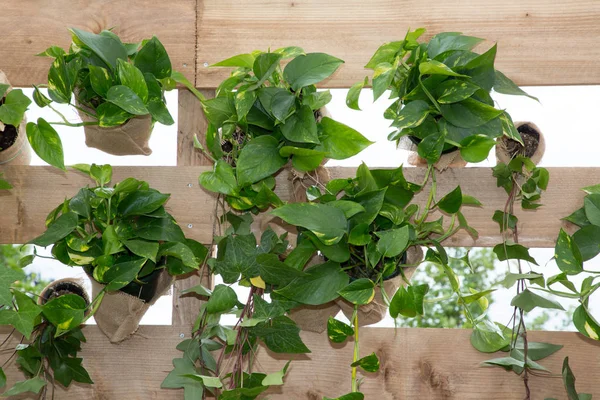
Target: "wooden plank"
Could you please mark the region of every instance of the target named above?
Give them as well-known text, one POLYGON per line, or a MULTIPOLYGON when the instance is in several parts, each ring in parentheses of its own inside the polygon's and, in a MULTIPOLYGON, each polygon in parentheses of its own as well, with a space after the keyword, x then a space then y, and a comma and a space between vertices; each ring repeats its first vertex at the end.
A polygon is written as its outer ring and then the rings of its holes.
MULTIPOLYGON (((78 173, 73 172, 63 173, 50 167, 8 166, 0 169, 16 189, 0 193, 0 243, 24 243, 43 233, 45 216, 66 197, 72 197, 79 188, 90 183, 89 179, 78 173)), ((152 186, 161 191, 173 194, 167 205, 188 236, 207 244, 211 243, 214 206, 214 196, 198 187, 197 176, 210 167, 114 167, 114 183, 129 176, 149 181, 152 186)), ((543 194, 543 207, 535 211, 516 211, 520 224, 520 243, 532 247, 554 247, 554 242, 561 226, 565 226, 561 219, 582 206, 584 194, 579 188, 599 183, 600 168, 549 168, 550 176, 549 190, 543 194)), ((491 220, 494 210, 503 210, 506 200, 505 192, 497 187, 490 168, 459 168, 448 170, 442 174, 438 174, 438 198, 460 185, 464 194, 475 196, 485 205, 481 208, 465 207, 463 211, 470 224, 479 231, 480 238, 476 241, 462 231, 444 243, 449 246, 493 246, 501 241, 498 224, 491 220)), ((284 171, 278 176, 277 192, 284 200, 290 197, 291 184, 288 172, 284 171)), ((334 167, 329 169, 332 178, 351 177, 355 175, 355 168, 334 167)), ((406 179, 416 182, 422 181, 424 171, 420 168, 405 168, 406 179)), ((424 203, 424 195, 419 195, 414 201, 424 203)))
POLYGON ((3 0, 0 16, 0 26, 5 28, 0 38, 0 70, 4 71, 13 85, 18 87, 46 83, 51 59, 34 56, 52 45, 68 48, 71 38, 67 28, 74 27, 98 33, 102 30, 112 28, 125 42, 136 42, 156 35, 165 46, 170 56, 173 68, 183 73, 193 82, 195 77, 196 19, 196 0, 172 0, 167 2, 158 0, 130 0, 125 3, 118 0, 65 0, 61 1, 41 0, 24 1, 20 0, 3 0))
MULTIPOLYGON (((65 199, 74 196, 79 188, 93 184, 91 180, 83 174, 71 171, 64 173, 54 167, 7 166, 0 169, 14 186, 13 191, 0 191, 0 243, 24 243, 40 235, 45 229, 44 222, 47 214, 65 199)), ((207 167, 113 167, 113 184, 130 176, 149 182, 152 187, 164 193, 171 193, 171 197, 167 204, 167 210, 173 214, 187 236, 205 243, 210 243, 212 236, 214 202, 212 196, 199 188, 198 175, 207 167)))
MULTIPOLYGON (((600 39, 600 2, 593 0, 572 1, 512 0, 500 2, 451 0, 442 2, 430 0, 406 0, 401 2, 386 0, 332 0, 328 1, 310 0, 266 1, 240 0, 205 0, 199 3, 197 20, 198 28, 197 76, 196 85, 200 87, 215 87, 230 72, 228 68, 206 68, 205 66, 240 53, 294 45, 300 46, 309 52, 326 52, 346 61, 334 77, 323 85, 327 87, 349 87, 372 72, 362 69, 379 45, 390 41, 401 40, 409 28, 425 27, 431 34, 446 31, 457 31, 498 42, 497 68, 521 85, 551 85, 600 84, 600 72, 595 62, 600 56, 600 48, 587 45, 600 39)), ((491 41, 482 47, 489 48, 491 41)))
MULTIPOLYGON (((360 354, 365 355, 376 352, 381 361, 380 372, 366 375, 361 388, 367 399, 389 400, 406 399, 517 400, 523 398, 524 392, 521 378, 498 368, 479 367, 480 362, 503 354, 485 354, 477 352, 469 343, 470 330, 454 329, 363 328, 360 337, 360 354)), ((112 345, 94 325, 83 328, 88 341, 83 347, 84 364, 94 381, 94 385, 72 385, 68 390, 58 389, 57 398, 63 400, 96 399, 183 399, 182 390, 160 390, 160 384, 172 367, 172 359, 181 355, 174 347, 182 340, 180 327, 142 326, 132 338, 118 345, 112 345)), ((278 400, 293 399, 320 400, 323 396, 334 397, 350 391, 350 364, 352 357, 352 342, 331 346, 326 335, 302 332, 302 338, 313 353, 294 357, 283 387, 273 389, 269 398, 278 400)), ((563 359, 566 355, 577 378, 577 387, 580 392, 600 394, 600 382, 595 375, 600 361, 600 344, 572 332, 530 332, 530 340, 561 344, 565 347, 541 363, 555 374, 560 374, 563 359)), ((561 379, 531 376, 532 395, 534 399, 549 398, 566 399, 561 379)), ((255 371, 272 372, 284 366, 286 356, 273 354, 260 347, 255 371)), ((5 369, 9 385, 24 378, 12 361, 5 369)), ((3 340, 7 331, 3 329, 0 336, 3 340)))
MULTIPOLYGON (((204 139, 208 123, 205 117, 199 100, 188 89, 180 89, 178 95, 179 95, 178 126, 178 141, 177 166, 212 166, 212 160, 205 156, 203 152, 198 149, 194 148, 194 135, 198 135, 197 136, 206 149, 206 144, 204 139)), ((215 96, 215 90, 201 90, 201 93, 207 98, 211 98, 215 96)))

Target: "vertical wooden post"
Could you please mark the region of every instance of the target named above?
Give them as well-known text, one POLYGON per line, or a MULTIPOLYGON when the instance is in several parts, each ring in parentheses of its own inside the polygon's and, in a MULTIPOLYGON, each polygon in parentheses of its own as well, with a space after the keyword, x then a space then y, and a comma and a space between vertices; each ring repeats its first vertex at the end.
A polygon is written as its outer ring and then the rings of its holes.
MULTIPOLYGON (((201 166, 212 165, 211 161, 199 150, 194 148, 193 139, 195 134, 204 144, 204 135, 206 131, 207 123, 199 100, 187 89, 179 89, 177 165, 181 166, 201 166)), ((174 326, 190 327, 195 322, 201 302, 200 298, 193 294, 187 294, 180 298, 182 291, 200 284, 210 288, 212 284, 212 276, 208 273, 201 277, 198 271, 176 279, 173 289, 173 301, 172 322, 174 326)), ((202 90, 202 94, 208 98, 214 97, 214 90, 202 90)))

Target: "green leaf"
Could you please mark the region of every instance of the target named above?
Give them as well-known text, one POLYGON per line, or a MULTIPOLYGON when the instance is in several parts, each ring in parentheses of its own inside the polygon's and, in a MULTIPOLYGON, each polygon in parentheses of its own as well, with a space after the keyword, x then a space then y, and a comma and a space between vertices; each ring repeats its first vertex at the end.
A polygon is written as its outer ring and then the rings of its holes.
POLYGON ((99 186, 103 186, 107 184, 111 181, 112 177, 112 167, 109 165, 100 165, 92 164, 90 167, 90 177, 94 179, 98 184, 99 186))
POLYGON ((306 276, 306 274, 295 268, 289 266, 279 260, 279 256, 276 254, 262 254, 256 257, 256 260, 259 266, 260 276, 266 283, 276 285, 282 287, 289 284, 293 280, 298 277, 306 276))
POLYGON ((419 64, 419 71, 421 75, 441 75, 459 77, 468 77, 468 76, 456 73, 456 72, 446 65, 438 61, 434 60, 423 62, 419 64))
POLYGON ((162 43, 154 35, 137 53, 134 60, 134 65, 143 73, 152 73, 156 79, 161 79, 170 77, 172 74, 172 67, 170 59, 162 43))
POLYGON ((503 135, 509 138, 518 142, 523 146, 523 141, 520 134, 514 125, 512 119, 508 113, 505 112, 500 115, 499 119, 501 123, 502 131, 503 135))
POLYGON ((380 46, 369 61, 364 67, 370 69, 375 69, 377 65, 378 65, 384 62, 392 63, 398 53, 402 50, 405 44, 404 40, 398 41, 386 43, 380 46))
POLYGON ((573 234, 572 238, 576 247, 579 249, 582 261, 587 261, 592 259, 600 253, 600 227, 595 225, 587 225, 584 226, 573 234))
POLYGON ((87 304, 83 297, 75 294, 64 294, 51 300, 42 307, 42 311, 45 318, 57 327, 57 333, 65 332, 73 329, 79 326, 84 320, 87 304))
POLYGON ((481 162, 487 158, 491 149, 496 143, 494 139, 484 135, 475 135, 466 138, 461 141, 460 153, 463 159, 468 162, 475 163, 481 162))
POLYGON ((36 125, 35 123, 29 122, 26 127, 26 131, 29 142, 36 154, 43 160, 49 164, 65 171, 63 149, 61 140, 54 128, 43 119, 39 118, 36 125))
MULTIPOLYGON (((275 118, 283 123, 290 117, 290 113, 294 109, 295 101, 295 96, 287 90, 281 90, 273 95, 270 108, 272 113, 275 118)), ((309 117, 307 117, 305 108, 309 106, 303 106, 297 113, 293 113, 291 117, 296 116, 296 124, 299 124, 298 128, 306 127, 310 124, 309 117)), ((289 134, 290 127, 285 128, 287 124, 282 125, 282 132, 287 139, 294 140, 289 138, 285 131, 287 129, 289 134)), ((314 121, 314 116, 311 111, 310 118, 314 121)), ((316 123, 314 129, 314 135, 316 139, 316 123)), ((292 136, 299 136, 299 134, 291 133, 292 136)), ((295 140, 293 141, 304 142, 300 140, 295 140)))
POLYGON ((314 233, 320 241, 326 245, 332 245, 338 243, 342 238, 346 232, 347 226, 347 221, 342 210, 336 207, 330 206, 326 204, 308 203, 291 203, 283 206, 271 211, 271 214, 283 219, 287 223, 305 228, 314 233))
POLYGON ((275 173, 286 164, 287 159, 279 156, 278 141, 275 137, 268 135, 253 138, 241 151, 237 161, 236 170, 237 178, 239 185, 244 186, 257 182, 270 176, 275 173))
POLYGON ((456 188, 447 194, 437 203, 437 207, 441 210, 449 214, 453 214, 457 213, 462 205, 462 198, 463 200, 462 192, 460 186, 457 186, 456 188))
MULTIPOLYGON (((172 257, 176 258, 182 261, 185 266, 192 270, 194 269, 198 269, 200 264, 203 260, 198 260, 195 256, 194 252, 186 245, 182 243, 178 242, 169 242, 165 243, 161 243, 157 257, 159 259, 165 256, 172 257)), ((177 275, 182 273, 172 273, 175 271, 168 270, 173 275, 177 275)))
POLYGON ((300 109, 293 113, 281 127, 281 131, 285 138, 291 141, 299 143, 312 143, 317 144, 319 143, 319 139, 317 135, 317 126, 313 112, 310 107, 303 105, 300 109))
POLYGON ((220 127, 227 121, 236 115, 235 103, 232 96, 224 96, 222 97, 218 97, 202 101, 203 108, 207 119, 216 127, 220 127))
POLYGON ((583 305, 578 306, 573 314, 573 323, 579 332, 584 335, 595 340, 600 340, 600 324, 591 316, 583 305))
POLYGON ((391 318, 396 318, 400 315, 407 317, 415 317, 417 314, 417 308, 415 304, 415 299, 410 285, 408 290, 402 285, 396 292, 393 297, 390 303, 389 311, 391 318))
POLYGON ((101 127, 109 127, 118 126, 123 124, 133 117, 134 115, 124 110, 118 106, 112 103, 107 102, 100 104, 96 110, 97 115, 100 128, 101 127))
POLYGON ((262 53, 257 56, 253 64, 253 71, 255 75, 258 80, 258 82, 254 84, 254 88, 260 86, 264 81, 268 79, 278 66, 281 59, 281 54, 273 53, 262 53))
POLYGON ((210 297, 212 295, 212 291, 200 284, 200 285, 195 286, 182 291, 181 294, 183 294, 194 293, 199 295, 202 296, 210 297))
POLYGON ((20 89, 15 89, 8 93, 4 99, 4 103, 0 105, 0 121, 7 125, 11 125, 17 128, 23 119, 28 106, 31 104, 31 100, 26 96, 23 93, 20 89))
POLYGON ((346 103, 347 107, 351 109, 360 111, 359 100, 360 94, 362 90, 368 83, 368 77, 365 77, 364 81, 354 84, 349 90, 346 97, 346 103))
POLYGON ((111 69, 115 69, 117 64, 117 59, 127 60, 128 57, 126 47, 117 39, 108 35, 100 35, 80 30, 76 28, 70 28, 71 32, 83 43, 88 47, 106 63, 111 69))
POLYGON ((101 276, 102 282, 107 282, 106 291, 115 291, 124 287, 133 281, 145 263, 147 259, 136 260, 118 263, 107 269, 101 276))
POLYGON ((526 289, 513 298, 511 302, 511 306, 514 306, 522 309, 527 312, 529 312, 537 307, 550 309, 554 309, 565 310, 560 304, 553 300, 547 299, 532 292, 528 289, 526 289))
POLYGON ((593 225, 600 226, 600 194, 594 194, 596 193, 587 195, 584 199, 584 207, 586 215, 588 219, 593 225))
POLYGON ((422 100, 415 100, 405 105, 400 111, 394 120, 393 126, 400 129, 417 127, 423 123, 431 111, 428 103, 422 100))
POLYGON ((107 100, 121 108, 127 112, 136 115, 147 115, 149 112, 141 98, 131 89, 129 87, 122 85, 117 85, 110 88, 107 94, 107 100))
POLYGON ((2 395, 4 397, 15 396, 27 392, 38 394, 42 388, 46 385, 46 381, 38 376, 24 381, 16 382, 9 390, 5 391, 2 395))
POLYGON ((481 90, 478 86, 466 80, 446 80, 439 85, 436 89, 439 95, 437 100, 439 104, 449 104, 458 102, 470 97, 478 90, 481 90))
POLYGON ((576 243, 571 236, 569 236, 561 227, 555 246, 555 258, 559 269, 567 274, 575 275, 583 271, 583 263, 582 256, 576 243))
POLYGON ((379 360, 376 354, 373 353, 356 361, 351 364, 351 367, 360 367, 367 372, 371 372, 373 373, 378 371, 380 366, 379 360))
POLYGON ((296 91, 306 86, 318 83, 332 75, 344 61, 324 53, 309 53, 304 55, 300 55, 296 57, 285 66, 283 73, 284 79, 288 82, 293 90, 296 91))
POLYGON ((361 278, 354 281, 342 289, 338 292, 343 298, 353 304, 358 305, 364 305, 370 303, 373 299, 375 295, 375 285, 373 281, 369 279, 365 278, 361 278))
POLYGON ((325 152, 327 158, 338 160, 346 159, 357 154, 369 146, 374 143, 367 139, 357 131, 347 126, 328 117, 324 117, 320 124, 322 130, 320 138, 321 144, 314 149, 325 152))
POLYGON ((457 127, 468 128, 474 128, 483 125, 489 121, 501 115, 503 111, 473 99, 469 98, 460 102, 451 104, 440 105, 441 111, 444 118, 457 127))
POLYGON ((0 388, 2 388, 6 386, 6 376, 4 371, 1 367, 0 370, 0 388))
POLYGON ((391 84, 397 69, 392 64, 388 63, 381 63, 376 66, 374 70, 374 74, 372 79, 373 85, 372 83, 374 102, 389 88, 391 84))
POLYGON ((327 332, 329 340, 335 343, 342 343, 347 340, 347 338, 354 335, 354 331, 352 327, 345 323, 335 319, 333 317, 329 317, 327 327, 327 332))
POLYGON ((10 325, 14 328, 29 340, 35 326, 38 321, 38 316, 42 310, 29 296, 15 289, 14 293, 14 297, 16 301, 17 310, 9 309, 0 310, 0 325, 10 325))
POLYGON ((131 193, 119 202, 118 210, 124 217, 129 216, 141 215, 148 214, 154 211, 164 204, 169 198, 171 194, 164 194, 152 189, 148 190, 138 190, 131 193))
POLYGON ((473 49, 477 44, 481 43, 484 39, 463 35, 457 32, 443 32, 434 36, 429 42, 427 48, 427 53, 430 58, 434 58, 446 52, 453 50, 463 50, 465 51, 473 49))
MULTIPOLYGON (((52 100, 50 99, 42 93, 38 87, 34 85, 34 89, 33 96, 34 101, 38 107, 43 108, 52 103, 52 100)), ((0 97, 2 97, 2 85, 0 85, 0 97)))
POLYGON ((563 364, 562 370, 563 382, 568 396, 568 400, 589 400, 593 397, 591 395, 583 394, 579 394, 576 389, 575 385, 576 379, 569 365, 569 358, 565 357, 563 364))
POLYGON ((252 69, 254 63, 255 57, 251 54, 241 54, 234 56, 211 65, 211 67, 240 67, 250 69, 252 69))
POLYGON ((35 55, 37 56, 46 57, 50 57, 55 58, 61 55, 65 55, 65 50, 57 46, 52 46, 48 48, 43 52, 35 55))
POLYGON ((202 187, 213 192, 226 194, 227 195, 235 195, 237 188, 237 182, 233 168, 224 160, 220 159, 215 163, 212 171, 207 171, 202 173, 199 178, 199 182, 202 187))
POLYGON ((65 58, 61 55, 54 60, 48 72, 48 93, 51 99, 62 104, 69 104, 71 99, 75 76, 70 71, 68 65, 65 61, 65 58))
POLYGON ((493 251, 497 256, 499 261, 505 261, 511 259, 515 259, 524 260, 532 263, 538 265, 534 258, 530 256, 528 248, 518 244, 499 244, 494 247, 493 251))
POLYGON ((442 153, 444 147, 445 139, 443 135, 438 133, 434 133, 427 136, 418 144, 417 151, 420 157, 424 158, 426 160, 431 164, 438 161, 442 153))
POLYGON ((77 227, 78 219, 78 215, 73 212, 68 212, 63 214, 53 222, 43 234, 27 243, 45 247, 54 244, 68 235, 77 227))
POLYGON ((364 394, 359 392, 354 392, 335 398, 333 398, 323 397, 323 400, 364 400, 364 394))
POLYGON ((498 323, 492 323, 486 320, 482 323, 480 323, 474 328, 470 338, 471 343, 479 352, 492 353, 504 348, 509 345, 512 334, 510 329, 498 323))
POLYGON ((401 254, 407 248, 410 236, 409 226, 407 225, 400 228, 392 229, 386 231, 374 232, 379 238, 377 245, 377 251, 386 257, 395 257, 401 254))
MULTIPOLYGON (((539 342, 528 342, 528 348, 527 357, 532 360, 535 361, 543 359, 555 353, 564 347, 563 345, 557 345, 549 343, 539 342)), ((524 343, 522 339, 519 339, 516 344, 515 348, 521 351, 524 351, 524 343)))
POLYGON ((302 341, 299 335, 300 328, 289 318, 285 316, 280 316, 258 325, 251 329, 253 333, 264 342, 268 349, 276 353, 287 353, 291 354, 302 353, 311 353, 302 341))
POLYGON ((534 273, 526 274, 520 274, 508 273, 503 280, 498 283, 507 288, 512 287, 518 280, 523 279, 527 279, 534 283, 541 281, 542 284, 544 281, 543 275, 534 273))
POLYGON ((281 371, 274 372, 276 373, 267 374, 265 378, 263 379, 261 384, 264 386, 276 386, 283 385, 283 379, 285 376, 288 368, 291 361, 288 361, 281 371))
POLYGON ((492 220, 498 223, 500 228, 500 232, 504 232, 505 228, 511 229, 512 230, 516 227, 518 222, 518 218, 512 214, 506 214, 502 211, 496 210, 493 215, 492 220))
MULTIPOLYGON (((133 65, 123 60, 118 60, 118 74, 121 85, 123 85, 129 88, 141 99, 143 103, 147 103, 148 99, 148 87, 142 71, 141 71, 133 65)), ((110 88, 107 95, 107 98, 110 91, 110 88)))
POLYGON ((157 261, 156 257, 159 249, 159 243, 140 239, 125 240, 124 243, 125 247, 134 254, 141 257, 146 258, 154 262, 157 261))
POLYGON ((162 124, 169 126, 174 124, 174 120, 165 104, 162 99, 156 98, 151 98, 148 102, 147 107, 154 120, 158 121, 162 124))
POLYGON ((13 297, 12 293, 10 290, 10 288, 15 281, 21 280, 25 278, 25 273, 21 270, 16 270, 9 267, 5 262, 0 265, 0 305, 4 306, 8 306, 12 305, 13 297))
POLYGON ((493 89, 498 93, 506 94, 511 95, 523 95, 528 97, 539 102, 539 99, 535 97, 528 94, 517 86, 512 80, 507 77, 500 71, 496 70, 495 73, 495 79, 493 89))
POLYGON ((319 91, 310 93, 304 96, 302 100, 302 104, 309 106, 313 110, 318 110, 324 107, 332 100, 332 96, 330 90, 325 90, 323 91, 319 91))
POLYGON ((208 301, 206 307, 206 312, 213 314, 217 314, 229 311, 237 304, 238 300, 237 296, 235 292, 232 288, 226 285, 220 284, 214 288, 211 296, 208 301))
POLYGON ((339 290, 343 289, 348 283, 348 275, 341 270, 339 264, 332 262, 328 262, 310 268, 305 271, 307 275, 304 277, 299 277, 295 279, 288 285, 280 289, 275 290, 274 292, 289 299, 303 304, 316 305, 324 304, 337 298, 339 290))

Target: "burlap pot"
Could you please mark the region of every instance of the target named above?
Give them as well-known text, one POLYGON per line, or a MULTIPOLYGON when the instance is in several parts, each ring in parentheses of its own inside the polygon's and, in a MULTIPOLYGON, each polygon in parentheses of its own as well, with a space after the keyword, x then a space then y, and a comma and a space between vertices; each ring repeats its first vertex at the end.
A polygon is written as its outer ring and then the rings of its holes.
MULTIPOLYGON (((388 306, 381 292, 381 289, 378 285, 375 289, 375 298, 368 304, 359 306, 358 313, 358 321, 360 326, 372 325, 384 319, 387 313, 388 306)), ((423 252, 420 246, 412 246, 407 251, 406 265, 417 265, 423 260, 423 252)), ((385 280, 383 286, 389 298, 393 296, 403 282, 402 276, 399 275, 391 279, 385 280)), ((339 307, 347 318, 351 321, 354 311, 354 305, 339 297, 336 302, 339 307)), ((409 280, 417 267, 406 267, 403 272, 409 280)))
MULTIPOLYGON (((451 152, 441 155, 439 160, 433 166, 440 172, 445 170, 448 168, 460 168, 465 167, 468 163, 461 157, 459 149, 451 152)), ((428 165, 428 161, 419 156, 416 150, 410 152, 408 159, 408 164, 419 167, 423 167, 428 165)))
MULTIPOLYGON (((26 118, 23 118, 22 122, 17 128, 17 138, 13 145, 0 151, 0 165, 29 165, 31 160, 31 148, 28 141, 26 133, 26 118)), ((10 84, 4 72, 0 71, 0 84, 10 84)), ((0 126, 0 132, 5 130, 0 126)), ((7 94, 11 89, 9 87, 7 94)))
POLYGON ((63 278, 49 283, 41 292, 36 302, 40 305, 46 304, 48 301, 66 294, 75 294, 81 297, 85 300, 87 306, 91 303, 88 295, 83 286, 83 282, 81 279, 69 278, 63 278))
POLYGON ((541 131, 534 123, 530 122, 519 121, 514 123, 517 130, 520 134, 525 144, 525 148, 517 142, 504 136, 497 139, 496 152, 497 161, 508 164, 515 155, 523 155, 529 158, 536 165, 540 162, 543 157, 545 150, 545 140, 541 131))
MULTIPOLYGON (((108 337, 111 343, 118 343, 124 340, 137 331, 140 321, 150 306, 154 304, 158 299, 168 291, 173 282, 173 277, 164 269, 159 272, 156 284, 156 288, 154 296, 149 301, 145 301, 122 291, 107 292, 94 316, 96 322, 101 331, 108 337)), ((94 299, 105 286, 91 278, 92 287, 92 296, 94 299)))
MULTIPOLYGON (((84 126, 84 130, 86 139, 86 146, 98 149, 106 153, 119 156, 130 155, 150 155, 152 152, 148 145, 153 128, 153 122, 150 114, 142 116, 136 116, 125 123, 119 126, 107 128, 94 125, 84 126)), ((78 110, 79 115, 83 122, 91 122, 97 120, 78 110)), ((92 112, 88 107, 78 104, 82 108, 92 112)))

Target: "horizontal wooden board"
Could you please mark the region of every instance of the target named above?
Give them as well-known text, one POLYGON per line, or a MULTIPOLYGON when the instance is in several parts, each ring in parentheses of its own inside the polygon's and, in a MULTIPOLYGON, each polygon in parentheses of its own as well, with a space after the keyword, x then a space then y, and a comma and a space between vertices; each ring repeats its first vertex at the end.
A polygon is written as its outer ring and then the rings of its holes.
MULTIPOLYGON (((360 337, 360 354, 364 356, 375 352, 382 362, 379 373, 365 373, 362 389, 368 399, 386 400, 407 399, 516 400, 525 397, 521 378, 498 368, 479 367, 480 362, 503 354, 482 354, 472 348, 469 342, 470 330, 425 329, 363 328, 360 337)), ((98 399, 141 399, 156 400, 183 399, 183 391, 160 389, 160 384, 172 367, 172 359, 181 355, 174 347, 181 341, 180 334, 189 335, 179 327, 142 326, 133 337, 117 345, 111 344, 95 326, 89 326, 83 329, 88 341, 83 347, 84 364, 96 384, 90 385, 73 384, 68 390, 57 389, 56 399, 63 400, 98 399)), ((269 398, 276 400, 293 399, 321 400, 323 396, 334 397, 350 391, 350 366, 353 346, 351 341, 342 345, 331 346, 325 334, 302 333, 302 338, 313 353, 294 357, 283 387, 273 389, 269 398)), ((600 380, 596 378, 600 357, 600 344, 584 338, 580 334, 563 332, 529 332, 530 340, 562 344, 564 348, 541 362, 554 374, 560 374, 563 359, 566 355, 577 378, 577 388, 580 393, 600 393, 600 380)), ((567 398, 560 377, 533 377, 531 379, 532 399, 556 398, 562 400, 567 398)), ((284 365, 286 356, 273 354, 260 347, 255 371, 274 372, 284 365)), ((24 378, 13 362, 5 368, 9 385, 24 378)), ((5 328, 0 335, 3 340, 7 332, 5 328)))
MULTIPOLYGON (((0 243, 24 243, 43 233, 46 214, 67 197, 73 197, 79 188, 92 183, 83 174, 75 172, 63 173, 53 167, 8 166, 0 169, 14 186, 13 191, 0 191, 0 243)), ((197 182, 198 175, 211 167, 114 167, 113 183, 130 176, 149 181, 152 187, 172 195, 167 205, 188 236, 204 243, 211 243, 214 208, 214 196, 200 188, 197 182)), ((549 168, 551 178, 548 191, 543 194, 542 202, 545 206, 535 211, 518 211, 520 243, 532 247, 553 247, 561 225, 571 230, 561 219, 582 206, 584 194, 580 188, 600 182, 600 168, 549 168)), ((445 241, 447 246, 493 246, 501 241, 498 224, 491 220, 494 210, 503 210, 507 197, 504 190, 497 188, 490 168, 451 168, 438 175, 438 198, 460 185, 463 193, 475 196, 485 205, 481 208, 465 207, 463 211, 470 224, 479 231, 479 239, 475 241, 463 231, 445 241)), ((277 193, 285 200, 290 198, 291 186, 288 172, 284 171, 278 176, 277 193)), ((332 178, 349 177, 355 176, 355 168, 336 167, 328 169, 332 178)), ((408 180, 417 182, 422 181, 424 172, 422 168, 405 168, 408 180)), ((414 201, 424 203, 424 196, 420 195, 414 201)))
POLYGON ((115 0, 64 0, 60 1, 38 0, 3 0, 1 5, 0 22, 3 32, 0 36, 0 70, 4 71, 13 85, 19 87, 29 86, 46 83, 51 59, 34 56, 52 45, 68 48, 71 38, 67 28, 75 27, 97 33, 104 29, 112 29, 126 42, 136 42, 156 35, 165 46, 170 56, 174 69, 183 73, 191 80, 195 78, 196 14, 196 0, 172 0, 167 2, 156 0, 130 0, 126 2, 115 0))
POLYGON ((485 0, 461 1, 406 0, 401 2, 386 0, 331 0, 327 1, 317 0, 258 1, 254 0, 205 0, 198 3, 198 57, 196 86, 201 87, 215 87, 229 72, 229 68, 209 68, 205 66, 240 53, 294 45, 303 47, 307 52, 326 52, 347 61, 330 80, 324 83, 324 87, 349 87, 372 72, 362 69, 379 45, 390 41, 401 40, 409 28, 425 27, 431 34, 446 31, 457 31, 488 39, 487 48, 493 42, 498 42, 497 68, 521 85, 600 84, 600 70, 596 65, 600 52, 600 48, 588 44, 600 40, 600 2, 593 0, 572 1, 512 0, 493 2, 485 0))

